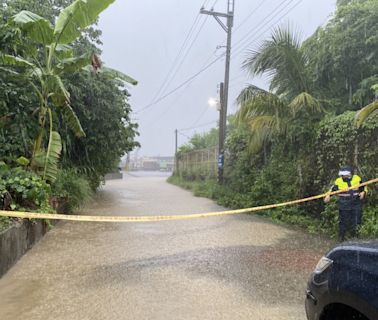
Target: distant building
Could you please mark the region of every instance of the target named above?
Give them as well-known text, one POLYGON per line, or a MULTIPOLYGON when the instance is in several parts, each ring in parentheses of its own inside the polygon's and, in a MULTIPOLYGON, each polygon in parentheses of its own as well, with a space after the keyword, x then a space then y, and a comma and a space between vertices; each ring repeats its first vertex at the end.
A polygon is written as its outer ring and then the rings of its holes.
POLYGON ((129 170, 133 171, 137 170, 154 171, 171 171, 173 170, 174 162, 174 157, 170 156, 165 157, 159 156, 155 157, 130 157, 130 161, 128 165, 129 170))

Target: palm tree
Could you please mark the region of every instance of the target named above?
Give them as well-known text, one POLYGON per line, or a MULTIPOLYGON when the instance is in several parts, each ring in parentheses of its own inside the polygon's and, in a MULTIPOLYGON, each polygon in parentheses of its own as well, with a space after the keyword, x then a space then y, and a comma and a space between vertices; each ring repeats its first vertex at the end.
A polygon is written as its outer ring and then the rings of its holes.
POLYGON ((243 63, 243 67, 253 76, 266 74, 271 80, 269 91, 250 85, 243 89, 237 99, 240 108, 237 115, 239 123, 245 124, 251 129, 250 151, 256 154, 268 142, 278 135, 286 135, 295 120, 305 115, 324 111, 320 102, 310 94, 311 90, 311 82, 307 73, 307 58, 300 46, 299 38, 288 29, 278 28, 273 31, 271 39, 264 41, 257 51, 250 51, 250 57, 243 63))

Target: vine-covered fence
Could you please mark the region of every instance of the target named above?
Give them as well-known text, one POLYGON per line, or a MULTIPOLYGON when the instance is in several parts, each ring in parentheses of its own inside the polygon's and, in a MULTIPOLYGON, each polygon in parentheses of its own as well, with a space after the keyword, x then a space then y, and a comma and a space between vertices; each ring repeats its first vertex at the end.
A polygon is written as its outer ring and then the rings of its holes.
POLYGON ((178 154, 176 160, 175 170, 175 174, 177 174, 188 179, 194 179, 217 178, 217 171, 218 147, 212 147, 210 148, 202 149, 178 154))

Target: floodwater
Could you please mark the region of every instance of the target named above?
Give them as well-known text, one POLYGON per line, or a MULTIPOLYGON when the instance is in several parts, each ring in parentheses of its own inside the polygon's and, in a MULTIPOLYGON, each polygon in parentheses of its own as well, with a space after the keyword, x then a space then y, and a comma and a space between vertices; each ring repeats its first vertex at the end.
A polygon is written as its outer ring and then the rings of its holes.
MULTIPOLYGON (((318 237, 276 225, 264 219, 251 215, 241 215, 193 220, 125 224, 107 223, 60 222, 0 280, 0 320, 40 320, 132 319, 249 319, 258 320, 305 319, 304 304, 304 293, 309 273, 330 244, 318 237)), ((166 183, 167 173, 133 173, 124 175, 124 179, 108 181, 91 205, 83 209, 81 213, 95 215, 152 215, 197 213, 224 209, 207 199, 193 197, 191 193, 166 183)))

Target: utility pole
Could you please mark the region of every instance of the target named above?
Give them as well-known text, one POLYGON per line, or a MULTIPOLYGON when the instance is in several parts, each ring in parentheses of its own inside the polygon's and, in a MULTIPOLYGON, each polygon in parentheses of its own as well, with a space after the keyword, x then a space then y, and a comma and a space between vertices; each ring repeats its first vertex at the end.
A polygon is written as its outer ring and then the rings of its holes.
POLYGON ((221 184, 223 181, 223 171, 224 149, 224 143, 226 135, 227 111, 228 104, 229 82, 230 69, 231 47, 231 40, 234 14, 235 0, 227 0, 227 13, 215 12, 213 9, 210 11, 201 8, 200 13, 209 15, 213 16, 227 34, 226 56, 225 73, 224 83, 223 94, 221 92, 221 101, 220 132, 222 132, 222 136, 220 136, 219 145, 218 169, 220 165, 222 167, 218 171, 218 179, 221 184), (227 18, 226 26, 220 18, 227 18))
POLYGON ((219 134, 218 155, 218 181, 221 185, 223 182, 223 176, 224 154, 224 143, 225 135, 224 118, 223 108, 224 104, 224 83, 222 82, 219 87, 220 100, 219 119, 219 134))
POLYGON ((175 157, 174 161, 175 165, 175 172, 174 172, 176 175, 179 174, 178 169, 178 159, 177 155, 178 147, 178 131, 176 128, 175 133, 175 157))

